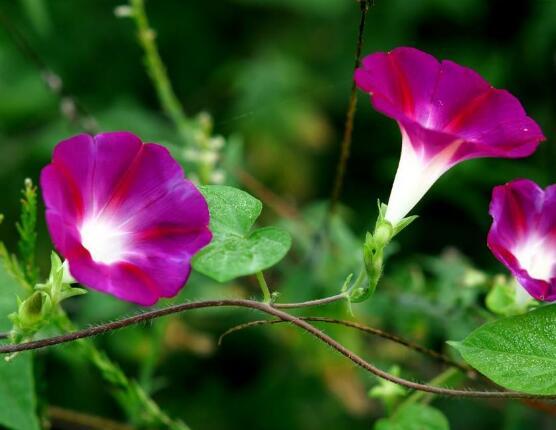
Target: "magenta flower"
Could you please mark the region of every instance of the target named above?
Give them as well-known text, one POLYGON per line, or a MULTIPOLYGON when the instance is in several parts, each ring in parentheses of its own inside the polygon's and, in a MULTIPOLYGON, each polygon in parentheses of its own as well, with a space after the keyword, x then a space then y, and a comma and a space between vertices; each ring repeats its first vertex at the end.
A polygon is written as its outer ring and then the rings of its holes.
POLYGON ((41 174, 41 185, 46 207, 46 217, 49 231, 56 249, 67 259, 71 275, 83 285, 141 305, 153 305, 160 297, 173 297, 184 286, 191 269, 190 260, 195 253, 210 242, 209 213, 204 198, 191 182, 186 179, 181 168, 164 147, 151 143, 145 144, 136 136, 127 132, 113 132, 91 136, 82 134, 61 142, 55 147, 52 163, 45 167, 41 174))
POLYGON ((488 246, 499 261, 505 264, 521 285, 535 298, 542 301, 556 301, 556 185, 552 185, 543 191, 538 185, 529 180, 520 179, 494 188, 489 212, 494 220, 488 235, 488 246))
POLYGON ((386 219, 394 225, 405 217, 437 179, 452 166, 464 160, 481 157, 495 157, 516 158, 530 156, 544 137, 540 128, 525 112, 518 100, 507 91, 494 88, 474 71, 449 61, 440 62, 430 55, 413 48, 402 47, 386 53, 375 53, 363 59, 361 67, 356 70, 354 79, 359 88, 371 95, 374 108, 397 121, 402 133, 402 148, 400 161, 389 200, 386 219))

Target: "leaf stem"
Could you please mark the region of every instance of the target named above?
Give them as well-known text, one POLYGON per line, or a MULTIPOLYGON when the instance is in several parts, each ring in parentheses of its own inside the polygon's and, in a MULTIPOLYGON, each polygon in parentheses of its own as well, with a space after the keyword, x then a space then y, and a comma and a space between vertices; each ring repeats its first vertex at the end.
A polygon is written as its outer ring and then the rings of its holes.
POLYGON ((263 302, 266 304, 270 304, 272 300, 272 297, 268 286, 263 273, 262 271, 256 273, 256 276, 258 283, 263 295, 263 302))

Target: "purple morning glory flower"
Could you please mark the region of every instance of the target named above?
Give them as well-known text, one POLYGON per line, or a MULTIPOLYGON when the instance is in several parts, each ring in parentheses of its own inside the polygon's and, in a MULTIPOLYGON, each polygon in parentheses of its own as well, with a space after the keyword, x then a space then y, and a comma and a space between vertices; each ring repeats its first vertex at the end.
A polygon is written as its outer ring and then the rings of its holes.
POLYGON ((495 157, 516 158, 530 156, 544 137, 538 124, 527 116, 519 101, 507 91, 494 88, 473 70, 447 60, 440 62, 430 55, 414 48, 402 47, 386 53, 381 52, 370 55, 363 59, 361 67, 356 70, 354 78, 359 88, 371 95, 374 108, 398 122, 402 135, 402 148, 400 161, 389 200, 386 219, 394 225, 405 217, 437 179, 452 166, 464 160, 481 157, 495 157))
POLYGON ((519 179, 494 188, 489 212, 494 220, 488 235, 488 246, 499 261, 505 264, 518 281, 528 292, 533 297, 542 301, 556 301, 556 185, 549 186, 546 190, 541 189, 537 184, 529 180, 519 179))
POLYGON ((52 162, 42 170, 40 181, 46 206, 47 225, 55 247, 68 261, 71 275, 83 285, 141 305, 153 305, 160 297, 173 297, 184 286, 191 270, 190 260, 195 253, 210 242, 209 215, 206 201, 192 183, 186 179, 181 168, 164 147, 151 143, 144 144, 138 137, 128 132, 112 132, 91 136, 82 134, 60 142, 55 148, 52 162))

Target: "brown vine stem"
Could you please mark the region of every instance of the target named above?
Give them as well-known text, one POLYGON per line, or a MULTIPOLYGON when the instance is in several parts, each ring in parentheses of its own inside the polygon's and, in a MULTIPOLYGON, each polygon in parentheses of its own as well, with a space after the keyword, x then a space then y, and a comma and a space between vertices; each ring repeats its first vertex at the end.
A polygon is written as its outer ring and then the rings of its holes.
POLYGON ((1 346, 0 350, 2 354, 38 349, 89 337, 115 330, 164 316, 194 309, 222 307, 238 307, 258 310, 293 324, 315 337, 367 371, 378 377, 410 389, 426 392, 443 396, 470 398, 528 399, 556 399, 556 395, 549 396, 537 395, 508 391, 486 391, 462 390, 431 386, 404 379, 388 373, 376 367, 323 332, 302 319, 263 303, 250 300, 238 299, 223 299, 221 300, 210 300, 185 303, 143 313, 130 317, 62 335, 25 343, 1 346))
POLYGON ((81 428, 93 430, 134 430, 134 428, 128 425, 113 421, 108 419, 87 414, 55 406, 48 406, 47 411, 48 417, 55 428, 66 428, 70 429, 81 428))
MULTIPOLYGON (((324 317, 298 317, 303 321, 342 325, 351 328, 389 340, 426 355, 444 364, 457 368, 470 376, 475 374, 474 370, 462 364, 457 362, 442 354, 403 338, 376 328, 367 326, 363 324, 351 321, 324 317)), ((264 325, 272 325, 287 322, 278 318, 277 320, 258 320, 249 322, 235 326, 225 331, 219 338, 218 343, 220 345, 223 339, 230 334, 249 328, 264 325)))
POLYGON ((348 295, 347 293, 342 293, 320 299, 319 299, 295 303, 274 303, 272 306, 279 309, 296 309, 300 308, 320 306, 335 302, 341 301, 347 299, 348 295))
MULTIPOLYGON (((346 114, 343 136, 340 149, 340 157, 337 166, 335 180, 332 191, 329 209, 329 214, 333 214, 336 208, 342 189, 346 168, 350 153, 351 147, 354 119, 357 103, 357 88, 354 80, 352 78, 352 83, 349 102, 346 114)), ((363 42, 366 20, 369 7, 369 0, 359 0, 361 13, 358 31, 355 57, 354 70, 359 67, 363 42)))

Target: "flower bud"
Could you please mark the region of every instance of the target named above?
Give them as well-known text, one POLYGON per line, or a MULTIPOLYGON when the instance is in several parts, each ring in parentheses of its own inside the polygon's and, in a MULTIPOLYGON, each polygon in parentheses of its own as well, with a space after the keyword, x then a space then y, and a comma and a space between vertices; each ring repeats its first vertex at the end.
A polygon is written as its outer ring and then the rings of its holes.
POLYGON ((393 228, 391 223, 387 221, 381 221, 376 227, 374 232, 373 237, 374 244, 376 248, 384 248, 391 240, 393 236, 393 228))
POLYGON ((17 329, 21 331, 31 330, 42 322, 43 318, 50 312, 52 305, 49 295, 40 291, 36 291, 19 305, 18 311, 12 318, 17 329))

